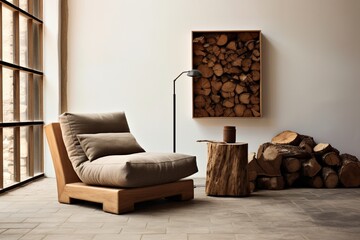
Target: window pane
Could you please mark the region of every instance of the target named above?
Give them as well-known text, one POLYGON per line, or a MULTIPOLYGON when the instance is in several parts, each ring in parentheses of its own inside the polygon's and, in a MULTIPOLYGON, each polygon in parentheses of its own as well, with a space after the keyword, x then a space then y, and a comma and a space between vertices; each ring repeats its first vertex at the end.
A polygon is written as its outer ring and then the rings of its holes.
POLYGON ((28 74, 21 72, 20 73, 20 121, 24 121, 28 120, 28 101, 29 97, 28 92, 28 74))
POLYGON ((27 2, 29 0, 19 0, 19 8, 20 8, 25 11, 28 11, 28 7, 27 2))
POLYGON ((43 126, 34 126, 34 173, 35 175, 43 172, 42 159, 42 151, 43 153, 42 146, 42 134, 43 126))
POLYGON ((30 176, 29 171, 30 162, 29 157, 29 128, 27 127, 21 127, 20 130, 20 176, 21 181, 25 180, 30 176))
POLYGON ((20 51, 20 66, 28 67, 28 31, 27 18, 23 17, 20 15, 19 23, 20 45, 19 47, 20 51))
POLYGON ((9 2, 15 5, 14 1, 15 2, 16 1, 12 0, 6 0, 9 2))
POLYGON ((3 169, 4 187, 6 187, 11 185, 16 182, 15 181, 15 177, 14 172, 15 174, 14 159, 14 133, 13 128, 4 128, 3 131, 3 169))
POLYGON ((41 42, 41 37, 40 35, 41 33, 39 24, 34 23, 33 26, 33 45, 34 45, 33 49, 34 59, 33 58, 34 69, 39 70, 41 70, 41 58, 40 54, 41 54, 40 48, 41 42))
POLYGON ((3 122, 9 122, 14 121, 14 84, 13 71, 6 68, 3 68, 3 122))
POLYGON ((34 120, 41 120, 42 118, 42 112, 41 114, 42 109, 41 105, 42 93, 42 77, 38 75, 34 75, 34 90, 33 88, 34 94, 33 93, 34 99, 34 108, 33 106, 34 112, 34 120))
POLYGON ((3 12, 3 24, 2 22, 3 30, 3 40, 2 44, 3 52, 2 60, 7 62, 14 63, 14 33, 13 16, 13 12, 9 9, 5 7, 2 8, 3 12))
POLYGON ((32 15, 33 15, 38 18, 40 18, 40 0, 33 0, 31 4, 32 4, 33 11, 32 15))

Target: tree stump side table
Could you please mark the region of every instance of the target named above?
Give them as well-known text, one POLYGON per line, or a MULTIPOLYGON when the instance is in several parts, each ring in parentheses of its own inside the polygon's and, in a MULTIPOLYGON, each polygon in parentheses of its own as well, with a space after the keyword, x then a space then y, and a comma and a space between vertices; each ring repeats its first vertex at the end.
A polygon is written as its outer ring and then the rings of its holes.
POLYGON ((248 172, 247 168, 248 160, 248 144, 238 142, 236 143, 208 142, 208 160, 207 167, 206 186, 205 190, 207 195, 214 196, 248 196, 250 192, 248 180, 248 172))

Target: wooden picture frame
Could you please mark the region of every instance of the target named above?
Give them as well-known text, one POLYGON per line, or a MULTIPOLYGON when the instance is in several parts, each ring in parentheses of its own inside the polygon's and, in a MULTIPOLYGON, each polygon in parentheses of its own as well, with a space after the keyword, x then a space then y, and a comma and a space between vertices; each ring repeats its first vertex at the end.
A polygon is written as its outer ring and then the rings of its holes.
POLYGON ((192 67, 202 72, 202 77, 198 79, 193 79, 193 118, 214 117, 250 117, 257 118, 262 116, 262 108, 261 97, 262 89, 261 62, 262 64, 261 34, 260 30, 243 30, 239 31, 192 31, 192 67))

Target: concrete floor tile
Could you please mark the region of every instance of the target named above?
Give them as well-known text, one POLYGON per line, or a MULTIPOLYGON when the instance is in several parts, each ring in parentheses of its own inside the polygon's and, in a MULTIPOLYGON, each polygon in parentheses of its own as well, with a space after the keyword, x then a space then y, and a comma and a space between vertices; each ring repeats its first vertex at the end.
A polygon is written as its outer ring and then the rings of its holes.
POLYGON ((141 240, 141 235, 139 234, 96 234, 93 239, 94 240, 141 240))
POLYGON ((0 234, 0 240, 17 240, 21 238, 23 236, 20 234, 16 234, 18 235, 13 234, 9 235, 5 234, 0 234))
POLYGON ((178 234, 173 234, 169 233, 171 234, 150 234, 142 235, 141 240, 186 240, 188 239, 187 234, 182 233, 178 234))
POLYGON ((226 240, 236 240, 236 238, 235 234, 188 234, 188 239, 191 240, 226 240))
POLYGON ((37 234, 27 234, 23 236, 18 240, 41 240, 45 238, 46 236, 47 235, 37 234))
POLYGON ((8 229, 5 231, 1 233, 6 235, 13 234, 17 234, 15 235, 21 234, 23 235, 29 232, 30 231, 32 230, 28 229, 14 228, 16 229, 8 229))
POLYGON ((360 188, 344 189, 290 189, 279 191, 259 191, 246 198, 234 198, 212 197, 206 196, 204 187, 198 187, 194 189, 195 197, 193 201, 175 202, 163 200, 151 201, 137 205, 134 212, 118 215, 103 212, 100 204, 89 203, 82 201, 72 204, 59 204, 57 198, 55 179, 43 178, 7 193, 0 195, 0 239, 55 240, 61 239, 94 240, 110 240, 114 239, 139 240, 163 239, 186 240, 212 239, 221 240, 231 239, 236 240, 254 239, 259 240, 264 239, 269 240, 276 239, 299 240, 332 239, 336 240, 347 239, 358 239, 360 235, 360 188))
POLYGON ((53 235, 48 235, 42 240, 92 240, 94 237, 94 235, 90 234, 55 234, 53 235))

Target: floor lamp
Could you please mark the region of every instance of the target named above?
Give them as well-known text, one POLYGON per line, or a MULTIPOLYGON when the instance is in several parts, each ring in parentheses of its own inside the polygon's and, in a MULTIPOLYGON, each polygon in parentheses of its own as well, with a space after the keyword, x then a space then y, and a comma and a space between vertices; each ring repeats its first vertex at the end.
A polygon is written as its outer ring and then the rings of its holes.
POLYGON ((175 94, 176 86, 176 81, 182 74, 187 73, 187 76, 196 78, 197 77, 201 77, 202 75, 200 71, 198 70, 192 69, 194 70, 185 71, 181 72, 173 81, 173 151, 175 154, 176 150, 176 92, 175 94))

